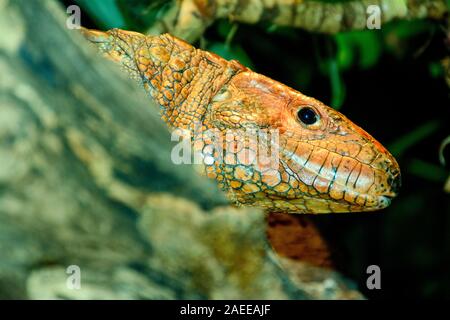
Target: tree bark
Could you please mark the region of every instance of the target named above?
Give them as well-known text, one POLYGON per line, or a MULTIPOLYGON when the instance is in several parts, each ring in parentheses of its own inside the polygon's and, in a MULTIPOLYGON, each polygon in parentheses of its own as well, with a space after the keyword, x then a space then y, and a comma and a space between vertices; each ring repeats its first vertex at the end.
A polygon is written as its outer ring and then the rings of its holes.
POLYGON ((381 25, 396 19, 421 19, 425 18, 442 19, 448 10, 445 0, 356 0, 333 3, 316 0, 299 1, 295 0, 277 0, 273 1, 251 0, 242 1, 228 0, 173 0, 171 6, 160 19, 155 22, 148 30, 148 34, 157 34, 168 32, 190 42, 197 40, 214 21, 222 18, 241 23, 254 24, 260 22, 267 22, 279 26, 286 26, 298 28, 313 32, 332 34, 345 31, 366 29, 368 17, 376 12, 367 8, 376 5, 379 9, 381 25))

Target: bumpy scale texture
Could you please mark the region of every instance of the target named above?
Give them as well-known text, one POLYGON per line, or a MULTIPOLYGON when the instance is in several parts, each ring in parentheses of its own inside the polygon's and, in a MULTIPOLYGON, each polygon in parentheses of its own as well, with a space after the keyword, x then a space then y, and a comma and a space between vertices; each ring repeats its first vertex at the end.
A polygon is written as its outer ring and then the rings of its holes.
POLYGON ((216 180, 234 204, 261 207, 274 212, 305 213, 319 213, 372 211, 386 207, 397 193, 400 183, 400 171, 397 162, 385 148, 367 133, 338 112, 320 102, 276 81, 254 72, 234 60, 228 61, 212 53, 197 49, 187 43, 168 34, 157 36, 147 36, 134 32, 115 29, 105 32, 83 29, 84 36, 92 42, 110 59, 119 63, 131 77, 138 80, 154 100, 160 105, 162 118, 173 131, 184 129, 191 134, 186 136, 196 155, 200 157, 206 175, 216 180), (299 119, 298 111, 303 108, 313 109, 317 120, 311 124, 305 124, 299 119))

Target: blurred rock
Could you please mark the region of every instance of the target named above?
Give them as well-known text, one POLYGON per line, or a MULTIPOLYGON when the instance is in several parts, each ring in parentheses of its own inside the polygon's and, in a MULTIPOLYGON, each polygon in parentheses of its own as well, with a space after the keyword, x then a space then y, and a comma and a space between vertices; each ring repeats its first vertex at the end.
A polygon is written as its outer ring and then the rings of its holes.
POLYGON ((326 268, 322 268, 309 264, 311 263, 286 258, 280 257, 280 263, 293 281, 307 293, 310 299, 331 300, 361 300, 365 298, 358 290, 355 284, 350 280, 345 278, 337 272, 326 268))
POLYGON ((164 269, 170 277, 182 280, 182 285, 188 291, 197 292, 198 296, 213 299, 233 299, 237 297, 244 299, 285 299, 290 296, 284 291, 282 281, 277 277, 278 272, 276 266, 266 257, 267 247, 263 236, 265 227, 264 220, 260 211, 255 209, 237 209, 229 207, 218 208, 208 212, 203 211, 193 203, 183 199, 178 199, 169 195, 159 195, 148 199, 148 205, 144 208, 140 223, 140 230, 148 239, 150 243, 158 244, 154 249, 154 254, 150 259, 150 263, 158 269, 164 269))
POLYGON ((32 271, 27 280, 27 290, 29 298, 34 299, 76 299, 80 300, 95 299, 174 299, 175 297, 172 291, 158 284, 153 282, 139 272, 126 267, 117 267, 111 270, 106 270, 105 274, 96 269, 81 269, 81 284, 80 289, 72 288, 67 285, 68 274, 66 272, 66 268, 60 266, 39 269, 32 271))

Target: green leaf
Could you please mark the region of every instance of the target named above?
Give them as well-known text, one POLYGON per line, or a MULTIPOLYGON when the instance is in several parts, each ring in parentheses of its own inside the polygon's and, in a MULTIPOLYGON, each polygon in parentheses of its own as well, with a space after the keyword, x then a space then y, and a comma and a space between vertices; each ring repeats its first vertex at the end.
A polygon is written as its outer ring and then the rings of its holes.
POLYGON ((382 52, 382 42, 378 32, 374 31, 354 31, 350 32, 340 33, 335 36, 337 47, 337 56, 339 68, 343 70, 349 69, 354 64, 358 64, 359 67, 365 69, 372 67, 378 60, 382 52))
POLYGON ((328 64, 329 66, 329 72, 330 82, 332 93, 330 104, 333 108, 337 110, 341 108, 344 102, 345 98, 345 86, 342 79, 336 60, 330 59, 328 64))
POLYGON ((360 56, 359 65, 361 68, 366 69, 371 67, 376 64, 381 54, 382 50, 381 40, 380 40, 376 31, 368 31, 363 34, 356 35, 357 42, 359 45, 359 58, 360 56))
POLYGON ((399 21, 394 21, 386 25, 383 31, 384 40, 386 51, 399 58, 401 58, 409 52, 414 51, 421 50, 430 38, 435 29, 435 25, 429 21, 425 20, 414 20, 410 21, 403 20, 399 21))
POLYGON ((164 15, 168 12, 173 5, 171 1, 163 0, 116 0, 120 11, 124 17, 127 26, 131 30, 140 31, 144 33, 149 28, 157 22, 161 20, 164 15))
POLYGON ((125 28, 125 21, 118 7, 116 0, 77 0, 77 2, 83 9, 87 11, 92 18, 98 23, 100 27, 107 29, 116 28, 125 28))
POLYGON ((440 148, 439 149, 439 159, 442 165, 444 166, 446 164, 446 160, 444 155, 444 151, 447 146, 450 145, 450 136, 449 136, 444 139, 444 140, 441 144, 440 148))
POLYGON ((339 67, 341 70, 345 70, 349 69, 354 61, 355 57, 355 51, 347 36, 344 35, 346 34, 338 34, 337 36, 336 34, 337 54, 337 59, 339 67))
POLYGON ((233 59, 238 61, 242 64, 249 68, 253 69, 253 64, 251 60, 247 54, 240 45, 233 44, 229 45, 219 42, 213 42, 207 45, 207 50, 211 51, 224 58, 228 60, 232 60, 233 59))
POLYGON ((441 63, 437 62, 430 62, 429 65, 429 72, 432 77, 436 78, 443 77, 444 75, 444 69, 441 63))
POLYGON ((435 132, 440 126, 440 120, 434 120, 425 123, 414 130, 399 138, 391 144, 388 148, 392 154, 398 157, 404 153, 408 149, 417 143, 421 141, 435 132))
POLYGON ((396 37, 403 38, 411 38, 418 35, 428 31, 434 26, 429 21, 416 19, 414 20, 397 20, 385 26, 387 34, 394 33, 396 37))
POLYGON ((408 165, 407 170, 409 173, 427 180, 439 183, 445 182, 448 173, 443 167, 430 163, 424 161, 419 159, 412 159, 408 165))

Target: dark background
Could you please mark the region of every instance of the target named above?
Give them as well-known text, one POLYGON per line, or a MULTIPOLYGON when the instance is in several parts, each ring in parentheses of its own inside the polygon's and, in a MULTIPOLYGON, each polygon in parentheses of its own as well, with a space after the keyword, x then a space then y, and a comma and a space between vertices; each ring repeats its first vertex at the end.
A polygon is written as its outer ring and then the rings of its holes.
MULTIPOLYGON (((195 45, 214 52, 228 59, 236 59, 256 71, 286 84, 339 110, 370 133, 391 151, 398 161, 402 171, 402 188, 399 196, 390 207, 380 212, 315 216, 313 220, 318 224, 335 251, 335 257, 339 270, 358 283, 360 290, 369 298, 381 299, 396 298, 450 298, 450 195, 444 192, 444 183, 450 172, 439 160, 439 148, 444 139, 450 135, 449 93, 441 60, 448 56, 449 34, 444 23, 430 20, 395 21, 382 26, 381 30, 354 31, 331 36, 316 34, 292 28, 279 27, 266 23, 255 25, 233 24, 223 19, 214 23, 195 45), (372 264, 379 265, 382 273, 381 290, 367 290, 365 283, 367 278, 366 267, 372 264)), ((130 1, 99 0, 95 1, 62 1, 66 6, 75 2, 82 7, 82 25, 102 29, 117 27, 144 32, 167 7, 167 1, 136 0, 130 1)), ((443 154, 450 163, 448 147, 443 154)))

